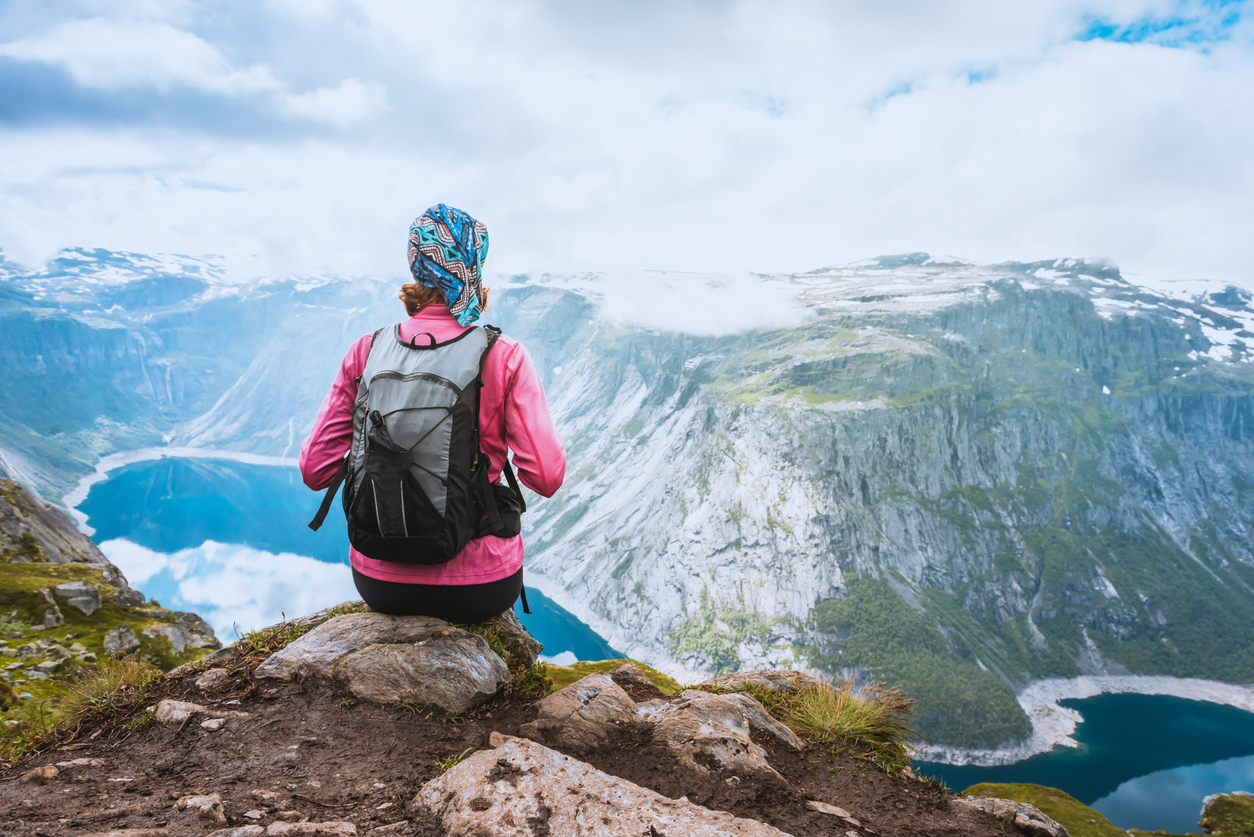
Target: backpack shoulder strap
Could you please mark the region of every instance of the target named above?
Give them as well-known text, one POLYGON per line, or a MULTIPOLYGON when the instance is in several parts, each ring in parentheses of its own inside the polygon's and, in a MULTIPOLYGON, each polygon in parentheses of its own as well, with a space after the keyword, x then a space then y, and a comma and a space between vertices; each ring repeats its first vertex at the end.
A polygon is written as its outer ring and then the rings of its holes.
MULTIPOLYGON (((331 503, 336 493, 346 478, 349 461, 351 457, 352 445, 349 449, 327 488, 319 508, 314 518, 308 525, 311 530, 318 531, 323 524, 329 512, 331 503)), ((387 331, 386 327, 378 330, 371 335, 370 349, 372 350, 376 340, 387 331)), ((363 377, 359 375, 356 380, 359 388, 363 377)))
MULTIPOLYGON (((510 528, 502 516, 497 502, 496 493, 489 479, 487 462, 476 463, 477 482, 486 508, 487 518, 478 528, 476 535, 501 533, 503 536, 510 528)), ((488 355, 502 331, 493 325, 483 325, 487 337, 486 345, 481 356, 479 374, 476 381, 476 435, 475 439, 477 455, 484 456, 478 448, 479 405, 483 386, 483 374, 488 355)), ((525 511, 525 502, 506 454, 505 460, 502 464, 502 473, 517 496, 522 507, 519 512, 525 511)))

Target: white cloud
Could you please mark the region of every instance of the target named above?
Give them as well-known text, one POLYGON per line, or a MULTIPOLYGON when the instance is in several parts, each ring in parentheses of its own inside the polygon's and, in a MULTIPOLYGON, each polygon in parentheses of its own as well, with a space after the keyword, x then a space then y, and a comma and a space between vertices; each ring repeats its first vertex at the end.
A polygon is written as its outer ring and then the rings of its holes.
POLYGON ((801 304, 798 295, 800 288, 746 273, 726 274, 702 274, 653 271, 634 271, 608 274, 553 283, 580 291, 597 301, 605 317, 611 322, 637 325, 660 330, 715 336, 730 335, 754 328, 791 327, 813 316, 814 312, 801 304))
POLYGON ((289 94, 282 97, 282 108, 288 115, 328 122, 341 126, 345 126, 387 109, 386 89, 381 85, 364 83, 354 78, 348 78, 335 88, 322 88, 303 94, 289 94))
POLYGON ((170 554, 155 552, 122 538, 103 542, 100 549, 120 569, 134 587, 171 609, 193 611, 209 622, 225 645, 239 634, 279 622, 285 617, 302 615, 358 597, 347 565, 324 563, 308 557, 285 553, 276 554, 251 548, 208 541, 200 546, 170 554))
POLYGON ((0 247, 28 257, 71 244, 157 251, 224 253, 243 272, 309 270, 404 275, 404 232, 413 216, 438 200, 461 206, 486 222, 492 234, 491 271, 792 271, 888 253, 925 250, 985 261, 1073 256, 1106 256, 1134 274, 1168 280, 1200 276, 1246 284, 1254 247, 1245 231, 1254 225, 1254 52, 1251 24, 1240 20, 1202 48, 1074 39, 1096 20, 1127 29, 1150 17, 1199 18, 1196 31, 1211 31, 1224 13, 1201 4, 1130 0, 999 3, 894 3, 584 4, 474 0, 446 6, 363 0, 270 17, 257 5, 250 38, 180 18, 190 57, 167 56, 168 27, 135 28, 136 66, 117 68, 29 38, 14 42, 39 60, 103 68, 101 78, 178 78, 181 84, 247 85, 238 67, 262 67, 281 86, 264 93, 287 118, 342 126, 337 136, 299 137, 168 128, 12 126, 0 133, 0 169, 0 247), (198 181, 241 190, 229 193, 187 187, 198 181))
POLYGON ((256 64, 240 69, 234 68, 218 49, 196 35, 160 21, 120 21, 94 18, 64 22, 41 36, 0 44, 0 56, 62 67, 82 87, 113 91, 121 88, 143 86, 167 93, 177 86, 228 96, 273 94, 280 112, 288 116, 345 126, 378 113, 387 107, 386 89, 379 83, 365 83, 355 78, 346 78, 334 87, 321 87, 305 93, 293 93, 265 64, 256 64))
POLYGON ((231 95, 279 90, 282 86, 265 66, 255 65, 242 70, 234 69, 219 51, 201 38, 165 23, 148 21, 116 21, 95 18, 63 22, 42 36, 17 40, 0 45, 0 55, 20 60, 41 62, 63 67, 82 87, 112 89, 127 86, 148 85, 165 91, 175 85, 231 95))

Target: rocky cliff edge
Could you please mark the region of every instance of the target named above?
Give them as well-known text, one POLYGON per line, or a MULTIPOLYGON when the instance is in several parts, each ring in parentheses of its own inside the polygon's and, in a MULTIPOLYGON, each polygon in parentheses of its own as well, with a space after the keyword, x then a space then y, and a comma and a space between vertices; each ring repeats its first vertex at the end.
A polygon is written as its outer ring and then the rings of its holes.
POLYGON ((0 740, 0 744, 36 734, 49 722, 50 706, 70 694, 79 680, 96 674, 100 666, 116 656, 132 656, 157 670, 168 670, 222 648, 211 627, 195 613, 175 612, 146 601, 142 593, 131 588, 121 571, 59 511, 41 501, 20 484, 0 478, 0 740))
POLYGON ((672 835, 934 835, 1065 835, 1067 831, 1029 805, 1008 806, 964 798, 911 773, 902 723, 908 703, 892 692, 856 696, 793 671, 741 672, 680 690, 653 671, 624 660, 582 677, 536 662, 540 648, 510 611, 487 624, 460 626, 424 617, 390 617, 352 602, 251 634, 206 658, 153 678, 116 678, 117 690, 84 703, 0 776, 0 807, 5 835, 66 835, 264 837, 279 835, 672 835), (840 735, 815 707, 834 713, 868 709, 886 735, 840 735), (555 689, 554 675, 571 683, 555 689))

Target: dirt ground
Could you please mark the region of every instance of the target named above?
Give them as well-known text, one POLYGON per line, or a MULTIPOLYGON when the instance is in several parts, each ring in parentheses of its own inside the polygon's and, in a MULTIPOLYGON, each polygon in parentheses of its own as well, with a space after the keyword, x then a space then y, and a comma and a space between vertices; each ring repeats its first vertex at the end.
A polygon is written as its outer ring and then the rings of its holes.
MULTIPOLYGON (((434 824, 415 816, 407 807, 422 784, 440 774, 442 762, 487 746, 491 731, 513 734, 536 714, 532 704, 514 699, 497 699, 457 720, 432 712, 354 702, 322 681, 277 685, 252 681, 250 673, 262 656, 233 663, 230 680, 209 694, 193 688, 193 675, 162 680, 159 695, 250 714, 245 718, 230 718, 220 731, 202 729, 199 716, 178 727, 153 722, 127 729, 139 709, 105 719, 0 773, 0 837, 72 837, 121 829, 166 829, 170 836, 202 835, 215 828, 289 821, 348 821, 363 835, 382 827, 376 836, 431 837, 444 833, 434 824), (229 826, 214 825, 174 807, 178 797, 220 793, 229 826), (20 781, 32 768, 82 759, 99 759, 100 765, 62 767, 57 777, 44 781, 20 781)), ((888 837, 1003 837, 1016 831, 981 813, 950 803, 951 794, 915 780, 887 774, 845 749, 811 744, 800 754, 761 739, 787 785, 747 780, 730 788, 720 775, 700 776, 681 766, 644 731, 626 731, 614 747, 585 760, 603 770, 667 795, 765 822, 798 837, 852 833, 888 837), (817 800, 841 807, 862 823, 861 829, 804 807, 805 800, 817 800)), ((659 696, 638 688, 633 696, 641 700, 659 696)))

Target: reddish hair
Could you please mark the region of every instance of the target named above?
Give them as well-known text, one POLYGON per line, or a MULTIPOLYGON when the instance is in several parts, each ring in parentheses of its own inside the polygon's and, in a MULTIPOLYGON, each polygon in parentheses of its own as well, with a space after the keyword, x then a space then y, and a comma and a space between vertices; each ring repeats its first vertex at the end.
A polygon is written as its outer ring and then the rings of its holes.
MULTIPOLYGON (((398 297, 404 304, 408 315, 412 316, 427 305, 433 304, 448 305, 447 300, 442 290, 415 283, 411 283, 402 285, 401 292, 398 297)), ((478 292, 481 311, 486 311, 488 307, 488 300, 489 288, 479 287, 478 292)))

